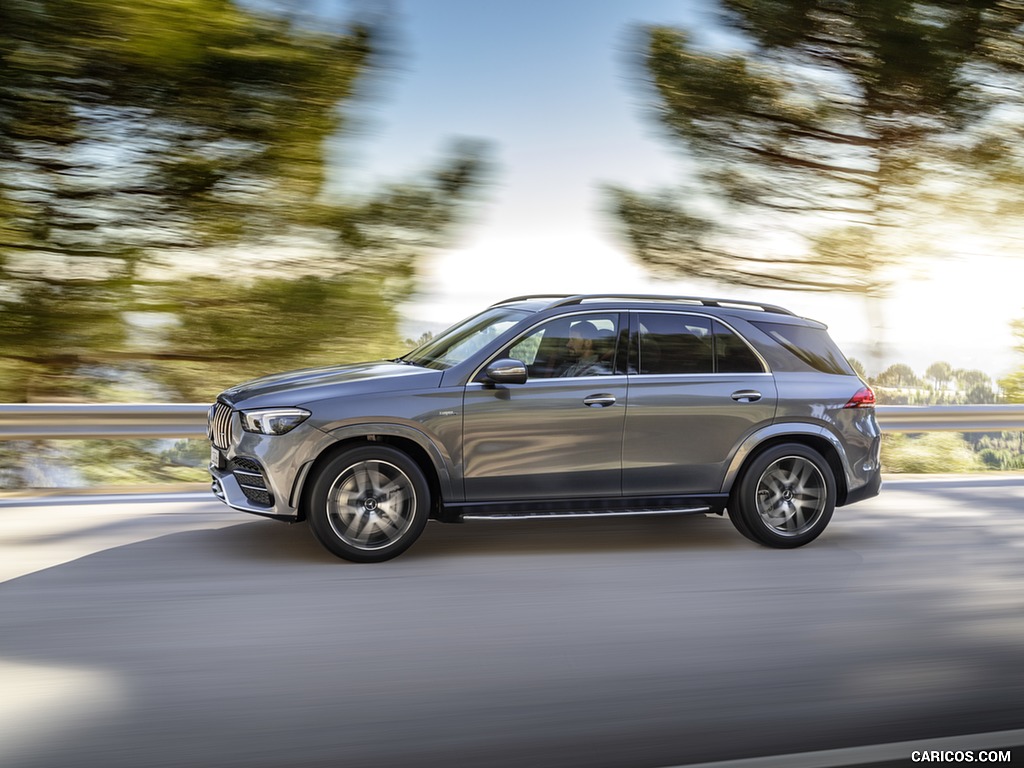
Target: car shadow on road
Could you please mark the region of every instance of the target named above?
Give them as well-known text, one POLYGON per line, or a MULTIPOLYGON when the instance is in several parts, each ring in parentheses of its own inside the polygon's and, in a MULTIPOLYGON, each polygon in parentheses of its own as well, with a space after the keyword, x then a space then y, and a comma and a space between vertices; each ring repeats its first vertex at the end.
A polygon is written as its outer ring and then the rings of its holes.
POLYGON ((678 515, 664 517, 552 519, 533 519, 502 521, 474 521, 458 525, 430 524, 422 537, 407 554, 422 557, 473 555, 571 554, 576 553, 658 551, 742 547, 750 543, 741 537, 726 518, 678 515))
MULTIPOLYGON (((655 518, 590 518, 549 520, 473 521, 458 526, 431 521, 421 536, 406 553, 399 556, 401 560, 424 560, 455 557, 592 554, 597 553, 726 549, 757 547, 742 537, 725 518, 697 516, 671 516, 655 518)), ((213 539, 223 555, 248 560, 327 562, 342 562, 325 551, 313 538, 306 524, 283 525, 272 521, 254 521, 223 529, 213 539)))

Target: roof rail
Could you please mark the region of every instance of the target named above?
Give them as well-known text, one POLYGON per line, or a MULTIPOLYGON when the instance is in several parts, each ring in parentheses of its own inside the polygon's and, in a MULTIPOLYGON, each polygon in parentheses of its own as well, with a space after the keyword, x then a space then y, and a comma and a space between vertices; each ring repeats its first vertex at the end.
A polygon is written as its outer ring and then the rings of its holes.
POLYGON ((496 306, 521 301, 541 299, 562 299, 569 298, 572 294, 560 293, 551 293, 549 294, 534 294, 517 296, 505 299, 494 303, 492 306, 496 306))
POLYGON ((504 304, 513 301, 524 301, 528 299, 555 299, 550 306, 569 306, 587 301, 613 301, 617 299, 625 299, 631 301, 664 301, 727 308, 732 307, 738 309, 758 309, 764 312, 771 312, 796 316, 794 312, 774 304, 764 304, 758 301, 745 301, 741 299, 716 299, 703 296, 686 296, 643 294, 580 294, 573 296, 565 294, 539 294, 535 296, 518 296, 498 303, 504 304))

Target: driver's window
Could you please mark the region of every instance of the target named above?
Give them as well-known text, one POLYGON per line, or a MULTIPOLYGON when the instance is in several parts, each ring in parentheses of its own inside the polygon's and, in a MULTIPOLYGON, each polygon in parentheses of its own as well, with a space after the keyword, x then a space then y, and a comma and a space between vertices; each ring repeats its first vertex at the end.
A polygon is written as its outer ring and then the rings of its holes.
POLYGON ((615 355, 618 330, 618 314, 595 313, 557 318, 541 325, 516 341, 502 352, 501 357, 510 357, 524 362, 527 366, 530 378, 561 378, 608 375, 615 371, 615 355))

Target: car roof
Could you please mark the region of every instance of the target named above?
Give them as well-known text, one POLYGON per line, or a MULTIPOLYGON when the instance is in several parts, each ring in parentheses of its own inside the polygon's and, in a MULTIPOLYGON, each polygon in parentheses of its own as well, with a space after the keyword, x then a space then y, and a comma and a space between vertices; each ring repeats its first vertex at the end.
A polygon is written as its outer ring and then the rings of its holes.
POLYGON ((534 294, 514 297, 495 303, 493 306, 513 305, 535 311, 585 304, 606 304, 621 308, 649 308, 653 305, 662 305, 674 308, 687 307, 698 307, 728 310, 730 314, 737 313, 759 315, 769 314, 780 315, 790 318, 798 318, 794 313, 780 306, 744 300, 691 296, 646 294, 534 294))

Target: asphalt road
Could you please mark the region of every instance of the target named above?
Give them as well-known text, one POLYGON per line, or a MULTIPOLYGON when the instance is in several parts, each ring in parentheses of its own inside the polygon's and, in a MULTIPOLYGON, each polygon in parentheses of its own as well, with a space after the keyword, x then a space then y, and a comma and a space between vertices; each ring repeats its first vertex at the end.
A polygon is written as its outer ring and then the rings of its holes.
POLYGON ((724 519, 693 517, 431 525, 411 551, 388 564, 355 566, 335 559, 318 546, 307 529, 248 517, 210 501, 0 505, 0 764, 6 768, 210 766, 670 766, 917 740, 925 746, 959 734, 987 734, 976 748, 1007 746, 1024 726, 1024 477, 889 482, 878 499, 839 510, 824 537, 799 551, 773 551, 750 544, 724 519))

